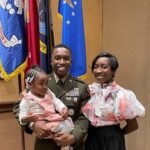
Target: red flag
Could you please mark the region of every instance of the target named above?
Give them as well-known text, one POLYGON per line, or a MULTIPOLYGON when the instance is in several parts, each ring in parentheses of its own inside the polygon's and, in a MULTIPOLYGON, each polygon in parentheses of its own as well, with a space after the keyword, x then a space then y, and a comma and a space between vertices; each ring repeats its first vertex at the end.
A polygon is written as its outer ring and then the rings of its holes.
POLYGON ((27 69, 28 68, 33 64, 39 64, 40 62, 40 54, 39 37, 39 21, 38 12, 37 1, 35 0, 25 0, 25 14, 27 37, 28 53, 28 65, 27 69))

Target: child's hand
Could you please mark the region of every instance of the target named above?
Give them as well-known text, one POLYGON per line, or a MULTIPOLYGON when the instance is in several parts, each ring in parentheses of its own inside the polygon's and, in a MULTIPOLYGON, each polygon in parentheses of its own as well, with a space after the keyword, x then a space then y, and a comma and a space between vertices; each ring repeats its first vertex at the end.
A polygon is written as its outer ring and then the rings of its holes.
POLYGON ((25 96, 26 92, 26 90, 25 90, 21 92, 19 98, 21 99, 25 96))
POLYGON ((28 117, 28 122, 36 122, 38 119, 38 115, 37 114, 29 113, 27 117, 28 117))
POLYGON ((61 111, 60 113, 62 117, 62 118, 66 119, 68 116, 68 108, 66 107, 64 107, 61 111))
POLYGON ((25 117, 24 117, 21 119, 23 123, 34 122, 36 122, 38 119, 38 115, 31 113, 30 113, 25 117))

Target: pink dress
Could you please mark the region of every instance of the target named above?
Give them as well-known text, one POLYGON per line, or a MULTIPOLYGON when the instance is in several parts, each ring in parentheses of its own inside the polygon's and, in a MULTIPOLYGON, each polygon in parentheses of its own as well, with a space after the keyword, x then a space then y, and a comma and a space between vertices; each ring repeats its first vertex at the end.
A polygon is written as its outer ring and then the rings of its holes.
POLYGON ((42 98, 42 99, 35 96, 30 92, 24 94, 24 98, 21 100, 20 107, 20 111, 19 115, 20 121, 22 117, 27 115, 30 111, 31 112, 35 114, 38 114, 38 120, 43 120, 47 122, 46 125, 52 132, 60 132, 58 131, 65 132, 70 132, 73 128, 74 126, 71 118, 69 116, 68 118, 64 120, 59 113, 56 113, 56 111, 60 112, 64 107, 66 107, 62 102, 61 100, 57 99, 53 93, 50 96, 50 93, 46 94, 44 98, 42 98))
POLYGON ((128 119, 132 119, 136 117, 144 116, 145 114, 145 109, 142 105, 137 99, 135 95, 132 91, 125 89, 116 84, 116 83, 114 80, 112 83, 103 85, 103 87, 102 88, 101 84, 94 82, 93 84, 89 85, 90 95, 91 93, 91 98, 85 105, 82 109, 82 110, 84 114, 90 121, 93 126, 101 126, 119 124, 121 120, 122 121, 128 119))

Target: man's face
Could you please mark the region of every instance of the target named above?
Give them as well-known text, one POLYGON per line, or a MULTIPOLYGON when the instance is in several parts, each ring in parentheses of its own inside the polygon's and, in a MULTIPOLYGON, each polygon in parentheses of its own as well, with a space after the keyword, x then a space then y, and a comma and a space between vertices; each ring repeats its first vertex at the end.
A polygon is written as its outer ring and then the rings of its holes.
POLYGON ((54 49, 52 53, 52 57, 51 64, 53 68, 54 71, 59 78, 62 78, 67 75, 68 72, 71 64, 71 55, 69 50, 65 48, 61 47, 54 49))

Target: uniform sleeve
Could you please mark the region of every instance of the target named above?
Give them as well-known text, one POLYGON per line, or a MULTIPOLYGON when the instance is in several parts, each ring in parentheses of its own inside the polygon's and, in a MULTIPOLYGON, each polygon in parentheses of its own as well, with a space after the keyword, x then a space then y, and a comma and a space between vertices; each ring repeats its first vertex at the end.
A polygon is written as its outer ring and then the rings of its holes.
POLYGON ((19 122, 19 115, 18 117, 19 113, 19 109, 20 101, 19 99, 15 104, 13 108, 13 113, 17 121, 19 122))
MULTIPOLYGON (((21 101, 19 99, 15 104, 13 108, 13 113, 18 123, 20 124, 19 121, 19 110, 20 112, 19 106, 21 101)), ((30 134, 34 133, 33 132, 29 127, 28 125, 30 125, 28 124, 26 125, 22 125, 22 127, 26 133, 30 134)))
POLYGON ((81 95, 81 102, 79 106, 79 108, 77 114, 77 118, 76 118, 74 123, 75 125, 74 129, 71 131, 71 135, 72 134, 74 135, 76 140, 76 144, 75 144, 76 146, 80 144, 84 139, 84 138, 87 133, 87 131, 89 123, 88 119, 85 117, 81 111, 82 106, 88 101, 90 97, 89 93, 87 89, 87 85, 85 83, 78 89, 82 90, 80 91, 81 95))

